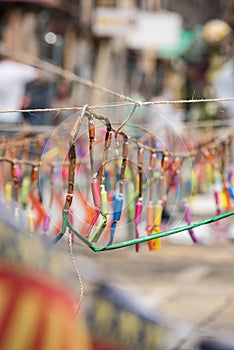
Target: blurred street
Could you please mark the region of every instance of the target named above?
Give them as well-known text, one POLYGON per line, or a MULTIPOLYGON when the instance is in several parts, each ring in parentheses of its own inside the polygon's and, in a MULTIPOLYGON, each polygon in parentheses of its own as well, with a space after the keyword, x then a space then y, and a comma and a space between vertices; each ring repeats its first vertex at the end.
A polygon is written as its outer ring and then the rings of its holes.
MULTIPOLYGON (((114 285, 124 290, 129 295, 137 296, 144 307, 166 318, 166 323, 176 329, 175 333, 171 332, 167 340, 166 349, 192 349, 200 337, 211 335, 225 340, 232 339, 234 332, 233 318, 234 312, 234 273, 233 269, 234 257, 234 243, 228 243, 211 246, 200 245, 194 246, 171 245, 164 240, 161 251, 149 252, 146 244, 141 246, 140 254, 136 254, 133 248, 98 254, 92 253, 88 254, 87 248, 83 248, 85 255, 90 257, 93 263, 97 264, 94 274, 91 278, 95 280, 98 270, 100 274, 99 277, 114 285)), ((89 276, 91 272, 84 267, 83 276, 89 276)), ((82 262, 82 257, 77 257, 78 262, 82 262)), ((83 266, 89 266, 86 261, 83 266)))

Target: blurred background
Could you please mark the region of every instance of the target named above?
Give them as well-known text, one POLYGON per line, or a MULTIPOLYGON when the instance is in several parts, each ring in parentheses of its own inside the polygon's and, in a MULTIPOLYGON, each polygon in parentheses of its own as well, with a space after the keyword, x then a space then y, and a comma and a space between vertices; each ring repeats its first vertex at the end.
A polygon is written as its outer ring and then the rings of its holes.
MULTIPOLYGON (((139 101, 209 99, 234 97, 234 0, 70 0, 0 1, 0 41, 20 54, 17 59, 25 64, 23 53, 48 63, 139 101)), ((58 319, 60 330, 64 329, 61 324, 71 327, 70 340, 77 331, 81 337, 67 344, 67 349, 96 350, 210 349, 217 350, 234 349, 234 314, 233 243, 234 231, 233 219, 229 219, 218 225, 206 226, 196 231, 201 242, 196 246, 181 233, 163 240, 161 251, 149 252, 147 245, 142 245, 140 253, 136 254, 132 248, 95 254, 75 240, 74 252, 84 286, 84 299, 78 321, 82 325, 76 332, 64 318, 58 319)), ((221 102, 183 103, 163 107, 155 106, 138 108, 133 119, 134 126, 128 128, 128 133, 138 138, 164 127, 170 127, 174 135, 170 144, 166 135, 160 135, 161 141, 172 152, 175 146, 181 151, 189 145, 184 141, 191 137, 194 143, 218 132, 224 135, 233 128, 234 103, 221 102), (156 116, 163 115, 165 119, 162 125, 156 116)), ((0 119, 1 128, 4 132, 1 144, 1 157, 41 159, 41 155, 49 162, 55 159, 64 161, 67 155, 67 141, 70 130, 64 122, 72 120, 70 112, 24 113, 16 120, 11 118, 14 113, 9 113, 7 118, 0 119), (20 140, 30 136, 29 145, 35 135, 50 130, 52 135, 27 148, 10 146, 5 150, 7 131, 10 126, 10 137, 23 130, 26 125, 42 127, 20 136, 20 140)), ((77 84, 71 77, 66 79, 47 70, 41 69, 40 78, 35 79, 34 72, 26 72, 30 76, 22 82, 23 89, 14 108, 27 109, 107 104, 119 102, 119 97, 90 87, 86 84, 77 84)), ((215 213, 215 204, 203 171, 208 159, 201 164, 201 174, 196 183, 198 196, 191 202, 191 211, 194 219, 202 219, 215 213)), ((20 240, 23 253, 15 253, 18 249, 2 234, 1 251, 1 261, 15 260, 15 265, 25 254, 27 263, 33 271, 38 269, 32 263, 34 256, 28 259, 28 251, 20 240)), ((10 68, 0 64, 0 109, 13 109, 13 105, 6 103, 6 95, 12 91, 15 82, 7 84, 10 68)), ((78 298, 77 288, 81 287, 72 266, 68 266, 63 280, 73 281, 73 286, 68 288, 68 281, 61 283, 78 298)), ((164 220, 164 226, 181 224, 181 211, 172 212, 169 204, 164 220)), ((109 120, 120 122, 129 107, 108 109, 109 120)), ((59 189, 58 197, 63 198, 66 184, 66 175, 57 172, 58 180, 55 184, 59 189)), ((54 266, 69 254, 60 243, 54 266)), ((44 193, 51 185, 47 167, 39 181, 46 183, 44 193)), ((3 348, 7 350, 39 349, 40 342, 34 347, 17 347, 13 340, 11 347, 3 348)), ((5 197, 0 215, 10 223, 13 213, 5 213, 5 197)), ((59 204, 52 209, 57 221, 63 205, 58 199, 59 204)), ((52 334, 56 329, 56 321, 54 317, 50 330, 52 334)), ((61 343, 58 347, 54 337, 51 349, 60 349, 61 343)), ((46 308, 52 294, 46 293, 46 308)), ((85 152, 80 145, 79 154, 85 158, 85 152)), ((87 174, 83 168, 79 172, 84 179, 87 174)), ((4 314, 4 303, 0 302, 0 312, 4 314)), ((191 178, 192 174, 189 164, 189 170, 185 176, 191 178)), ((1 180, 1 186, 7 185, 7 178, 1 180)), ((0 288, 4 299, 8 292, 0 288)), ((0 49, 3 63, 5 59, 4 51, 0 49)), ((233 170, 233 163, 231 159, 229 166, 233 170)), ((10 229, 2 226, 2 232, 10 229)), ((30 172, 24 169, 24 176, 30 172)), ((21 224, 21 230, 28 230, 21 224)), ((56 315, 53 308, 50 315, 56 315)), ((26 327, 25 334, 31 329, 26 327)))
MULTIPOLYGON (((65 69, 76 73, 101 85, 127 95, 149 100, 159 96, 176 100, 220 96, 222 88, 216 88, 214 77, 223 65, 233 57, 233 40, 234 12, 233 1, 218 0, 198 1, 148 0, 142 1, 126 0, 87 0, 9 1, 0 1, 1 11, 1 40, 11 47, 50 62, 65 69)), ((88 99, 90 103, 107 102, 103 93, 78 84, 74 84, 57 79, 40 90, 46 92, 43 97, 47 99, 47 106, 51 104, 63 106, 64 104, 83 105, 88 99)), ((218 106, 207 104, 187 105, 183 106, 184 111, 183 120, 225 119, 229 103, 220 114, 217 110, 218 106)))

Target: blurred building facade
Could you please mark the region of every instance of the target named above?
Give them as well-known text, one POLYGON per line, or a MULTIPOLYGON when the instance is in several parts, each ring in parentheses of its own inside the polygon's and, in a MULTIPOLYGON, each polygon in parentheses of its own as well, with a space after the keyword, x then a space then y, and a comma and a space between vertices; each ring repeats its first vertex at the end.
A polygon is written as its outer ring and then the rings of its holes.
MULTIPOLYGON (((110 9, 110 18, 104 20, 114 20, 115 24, 130 11, 137 11, 138 17, 142 19, 145 13, 162 13, 176 14, 181 17, 182 29, 190 29, 199 24, 201 26, 211 18, 220 17, 221 12, 225 15, 229 22, 233 21, 231 6, 232 1, 227 2, 220 0, 205 1, 199 0, 188 1, 184 0, 177 1, 169 0, 62 0, 34 0, 16 1, 2 0, 0 4, 1 39, 9 45, 15 48, 49 61, 66 69, 114 90, 130 94, 143 91, 147 98, 154 94, 155 86, 161 85, 161 80, 167 80, 165 74, 171 66, 171 61, 180 55, 160 54, 160 50, 152 46, 141 47, 128 45, 125 37, 108 34, 98 34, 95 30, 95 22, 98 9, 110 9)), ((76 87, 74 93, 79 99, 78 103, 83 103, 87 97, 93 102, 98 102, 103 99, 97 92, 91 92, 83 87, 76 87)), ((134 23, 134 12, 129 22, 134 23)), ((151 32, 152 38, 156 36, 157 32, 151 32)), ((166 38, 166 33, 162 32, 161 36, 166 38)), ((175 67, 181 67, 179 62, 175 67)))

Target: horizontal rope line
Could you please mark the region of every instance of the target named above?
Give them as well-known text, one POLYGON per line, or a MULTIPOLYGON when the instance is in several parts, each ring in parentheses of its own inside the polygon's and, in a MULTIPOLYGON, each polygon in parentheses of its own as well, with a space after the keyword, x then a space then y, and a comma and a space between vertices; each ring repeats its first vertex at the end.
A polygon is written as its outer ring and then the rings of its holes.
MULTIPOLYGON (((109 104, 97 105, 89 106, 89 109, 97 109, 112 108, 128 106, 137 105, 138 109, 139 108, 143 106, 156 105, 180 104, 205 103, 209 103, 225 102, 229 102, 233 101, 234 103, 234 97, 229 97, 225 98, 217 98, 203 99, 199 99, 193 100, 195 99, 185 100, 166 100, 150 101, 140 102, 138 101, 121 103, 115 104, 111 103, 109 104), (140 105, 137 104, 140 103, 140 105)), ((79 111, 83 110, 84 106, 75 106, 71 107, 55 107, 47 108, 25 109, 8 109, 0 110, 0 113, 20 113, 18 112, 30 113, 35 112, 33 113, 40 112, 51 112, 74 111, 79 111)))
MULTIPOLYGON (((26 53, 12 48, 8 46, 3 42, 1 40, 0 45, 0 53, 7 56, 18 60, 23 63, 28 65, 33 66, 44 71, 58 75, 70 81, 76 82, 88 87, 94 89, 107 93, 113 96, 117 97, 122 100, 128 101, 128 103, 117 104, 109 103, 111 104, 89 106, 89 108, 107 108, 125 106, 129 105, 134 104, 138 106, 155 105, 180 104, 205 103, 210 102, 227 102, 234 101, 234 97, 219 98, 199 99, 177 100, 169 100, 147 101, 139 101, 120 93, 114 91, 82 77, 70 71, 65 70, 48 62, 26 53)), ((76 111, 81 111, 84 107, 59 107, 57 108, 33 109, 24 109, 4 110, 0 111, 0 113, 29 112, 43 112, 76 111)))

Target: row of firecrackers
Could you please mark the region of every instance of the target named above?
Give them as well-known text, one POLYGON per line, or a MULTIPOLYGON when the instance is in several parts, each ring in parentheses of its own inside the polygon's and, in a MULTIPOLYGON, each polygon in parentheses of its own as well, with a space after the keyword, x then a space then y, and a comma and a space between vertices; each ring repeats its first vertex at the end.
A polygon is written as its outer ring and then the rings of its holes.
MULTIPOLYGON (((136 237, 160 233, 161 228, 163 211, 167 205, 168 200, 175 203, 182 202, 185 219, 188 225, 192 221, 189 202, 194 195, 202 193, 212 193, 216 207, 215 215, 232 210, 234 195, 234 177, 231 165, 233 141, 231 135, 223 137, 217 136, 203 142, 187 145, 187 152, 180 152, 170 153, 166 150, 157 149, 157 140, 146 140, 145 145, 133 140, 122 132, 118 135, 114 134, 109 124, 97 131, 94 121, 92 117, 88 121, 88 135, 83 135, 77 139, 74 149, 76 162, 74 172, 75 180, 73 193, 75 200, 69 208, 69 220, 78 227, 81 234, 93 243, 103 242, 108 245, 112 244, 116 236, 116 229, 124 223, 132 223, 131 233, 136 237), (138 229, 145 225, 143 232, 138 229)), ((48 137, 36 139, 30 138, 27 143, 27 138, 21 141, 21 145, 16 147, 12 141, 5 138, 1 145, 0 171, 1 175, 2 200, 12 211, 14 220, 20 222, 21 215, 27 218, 28 231, 32 233, 37 232, 53 236, 59 232, 62 224, 60 214, 63 210, 64 200, 69 179, 70 154, 68 149, 65 160, 61 156, 67 148, 67 141, 57 137, 50 144, 49 148, 45 148, 48 137), (4 180, 5 168, 9 169, 10 176, 4 180)), ((150 250, 160 249, 161 244, 160 239, 152 239, 148 243, 150 250)), ((189 233, 193 242, 197 243, 196 233, 190 228, 189 233)), ((137 252, 140 244, 136 244, 137 252)), ((128 225, 123 227, 124 231, 128 225)))

